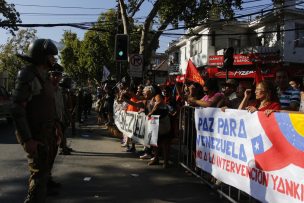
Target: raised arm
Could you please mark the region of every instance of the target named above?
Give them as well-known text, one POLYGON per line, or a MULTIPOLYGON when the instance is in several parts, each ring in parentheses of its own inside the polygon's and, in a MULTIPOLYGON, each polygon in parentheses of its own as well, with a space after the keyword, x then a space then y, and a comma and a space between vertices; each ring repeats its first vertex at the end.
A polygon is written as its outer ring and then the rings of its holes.
POLYGON ((250 89, 246 89, 244 93, 244 97, 238 108, 238 109, 242 110, 240 109, 244 109, 248 106, 248 102, 251 96, 252 92, 252 90, 250 89))

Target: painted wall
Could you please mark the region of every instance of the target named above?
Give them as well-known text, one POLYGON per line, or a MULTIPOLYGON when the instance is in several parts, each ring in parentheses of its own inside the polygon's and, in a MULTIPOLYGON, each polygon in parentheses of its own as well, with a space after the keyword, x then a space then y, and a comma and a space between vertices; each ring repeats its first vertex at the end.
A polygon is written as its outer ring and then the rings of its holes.
MULTIPOLYGON (((288 31, 290 32, 285 32, 284 39, 284 46, 283 59, 285 62, 304 63, 304 47, 296 47, 296 31, 288 31)), ((285 29, 294 29, 296 23, 304 25, 304 19, 300 20, 301 19, 293 20, 296 18, 293 16, 286 16, 287 20, 286 19, 285 29)))
POLYGON ((278 42, 277 39, 277 23, 270 22, 263 25, 254 30, 257 32, 274 31, 273 33, 262 34, 258 34, 258 37, 264 36, 265 41, 264 46, 267 47, 277 47, 280 51, 282 58, 284 62, 299 63, 304 63, 304 59, 303 55, 304 51, 304 47, 297 47, 295 46, 296 42, 296 31, 293 30, 292 29, 295 29, 295 25, 296 23, 304 25, 304 19, 302 14, 302 18, 296 15, 293 15, 289 13, 289 14, 285 16, 284 24, 280 26, 281 31, 282 30, 287 30, 291 29, 291 31, 282 32, 281 34, 281 38, 278 42))
MULTIPOLYGON (((185 37, 176 45, 179 47, 180 57, 180 61, 179 66, 182 73, 184 74, 186 70, 187 66, 187 62, 190 57, 196 66, 203 66, 208 64, 208 59, 210 55, 216 55, 217 51, 229 47, 229 38, 239 39, 241 43, 240 46, 240 50, 252 47, 263 46, 266 48, 269 47, 274 48, 272 50, 280 50, 282 57, 284 62, 303 63, 304 66, 304 47, 295 47, 295 41, 296 36, 295 31, 289 31, 281 34, 279 41, 277 39, 277 33, 278 25, 279 21, 272 21, 263 24, 256 20, 254 24, 258 25, 254 31, 258 33, 268 31, 275 31, 272 33, 266 33, 254 35, 232 35, 216 36, 215 41, 215 46, 211 46, 211 36, 201 36, 201 41, 202 51, 196 55, 191 56, 191 43, 195 37, 185 37), (263 38, 263 42, 259 39, 259 38, 263 38), (264 44, 259 44, 261 42, 264 44)), ((304 13, 301 15, 289 14, 285 16, 284 24, 280 25, 280 29, 295 29, 295 23, 304 24, 304 13)), ((231 25, 229 26, 223 26, 219 27, 213 26, 212 29, 216 31, 216 34, 224 34, 245 33, 250 29, 236 25, 231 25)), ((201 30, 200 34, 209 34, 210 29, 208 28, 201 30)), ((235 48, 235 53, 238 53, 238 48, 235 48)))
MULTIPOLYGON (((248 46, 248 38, 247 36, 237 35, 226 35, 224 36, 216 36, 215 41, 215 46, 212 46, 212 40, 211 36, 202 36, 200 37, 200 41, 202 48, 202 52, 195 55, 191 57, 191 44, 193 40, 193 37, 188 39, 187 40, 186 47, 186 51, 187 59, 185 59, 185 48, 184 46, 180 48, 181 58, 180 68, 183 74, 186 72, 187 64, 189 58, 192 60, 197 67, 208 65, 208 60, 209 56, 214 55, 216 55, 216 52, 221 49, 227 48, 229 45, 229 38, 238 39, 239 39, 241 43, 241 47, 240 48, 248 46)), ((247 28, 235 27, 232 28, 227 26, 223 29, 225 30, 216 31, 216 34, 239 33, 243 33, 247 31, 247 28)), ((198 34, 209 34, 211 29, 207 28, 203 30, 198 34)))

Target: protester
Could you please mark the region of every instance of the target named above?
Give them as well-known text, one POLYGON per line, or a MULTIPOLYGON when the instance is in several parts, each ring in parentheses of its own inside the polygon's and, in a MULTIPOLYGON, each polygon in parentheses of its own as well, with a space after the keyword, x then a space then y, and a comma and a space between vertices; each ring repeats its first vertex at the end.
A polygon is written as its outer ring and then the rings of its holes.
POLYGON ((79 124, 83 123, 82 114, 83 114, 84 106, 84 92, 82 87, 81 86, 78 90, 77 95, 77 106, 76 104, 77 110, 77 120, 79 124))
POLYGON ((295 90, 300 90, 301 84, 301 83, 300 79, 294 78, 293 78, 289 81, 289 85, 295 90))
POLYGON ((304 112, 304 84, 303 86, 304 81, 303 79, 297 78, 293 78, 289 81, 289 85, 294 89, 292 90, 299 91, 300 91, 300 103, 299 112, 304 112))
POLYGON ((158 144, 159 147, 155 148, 154 146, 154 156, 148 164, 149 165, 155 165, 159 164, 160 147, 161 148, 163 149, 164 159, 164 165, 163 163, 164 168, 168 167, 168 145, 170 138, 170 125, 170 120, 168 116, 169 112, 168 108, 164 101, 163 97, 162 97, 160 88, 155 85, 151 85, 153 86, 146 86, 143 91, 143 95, 145 100, 136 103, 131 101, 125 97, 124 98, 126 102, 136 107, 145 109, 145 114, 149 117, 152 115, 159 115, 160 117, 159 123, 158 144))
POLYGON ((245 91, 243 100, 240 105, 238 109, 245 109, 252 113, 256 111, 265 111, 265 114, 268 116, 273 112, 281 109, 281 105, 280 105, 275 86, 272 81, 266 80, 264 80, 257 85, 255 91, 256 99, 255 101, 250 103, 249 100, 253 91, 250 88, 245 91))
POLYGON ((20 55, 20 57, 30 63, 19 71, 17 77, 16 86, 13 95, 12 115, 16 125, 16 134, 18 142, 22 145, 27 155, 30 174, 28 194, 24 202, 27 203, 43 203, 46 201, 47 187, 47 183, 51 169, 51 161, 54 156, 53 146, 57 143, 55 132, 59 133, 60 129, 57 128, 56 121, 56 109, 54 95, 54 89, 48 77, 48 72, 56 61, 54 56, 58 54, 57 48, 51 40, 47 39, 37 39, 29 45, 29 56, 20 55))
POLYGON ((168 86, 167 86, 163 89, 162 93, 164 97, 165 102, 167 105, 169 109, 169 115, 171 123, 171 133, 175 136, 177 136, 178 132, 178 124, 180 108, 178 101, 177 101, 175 96, 173 95, 173 91, 172 87, 168 86))
POLYGON ((232 79, 228 79, 224 85, 224 91, 223 93, 224 95, 220 101, 218 102, 217 107, 221 107, 226 106, 229 108, 233 108, 231 107, 234 106, 233 102, 231 102, 237 98, 237 93, 236 93, 238 86, 238 82, 236 80, 232 79))
MULTIPOLYGON (((238 109, 238 108, 242 101, 244 97, 244 93, 246 89, 251 89, 252 87, 248 83, 244 82, 240 82, 235 92, 236 98, 232 99, 233 100, 228 100, 223 103, 219 102, 217 106, 221 106, 222 111, 226 111, 224 110, 228 108, 231 109, 238 109)), ((252 100, 252 95, 250 99, 249 100, 249 101, 252 100)))
POLYGON ((299 110, 300 100, 300 91, 297 89, 293 89, 289 84, 289 79, 287 71, 284 69, 278 69, 275 76, 275 80, 278 86, 278 88, 277 90, 282 110, 294 111, 298 111, 299 110))
POLYGON ((112 90, 109 86, 110 85, 105 85, 104 88, 104 93, 105 91, 103 107, 104 119, 105 117, 106 121, 105 125, 112 125, 113 123, 113 112, 114 96, 112 90))
MULTIPOLYGON (((143 85, 139 85, 137 88, 136 94, 130 98, 130 101, 135 102, 135 103, 139 101, 138 100, 137 98, 143 96, 143 90, 144 86, 143 85)), ((125 151, 130 152, 134 152, 136 151, 135 144, 136 143, 132 142, 132 139, 128 137, 126 137, 126 141, 125 145, 127 146, 127 150, 125 151), (130 141, 132 144, 131 149, 129 146, 130 141)), ((144 111, 144 109, 136 108, 138 107, 129 104, 127 107, 126 111, 136 112, 143 111, 144 111)))
POLYGON ((101 125, 103 120, 102 117, 103 119, 102 105, 103 107, 103 98, 101 94, 100 93, 97 97, 96 105, 97 117, 97 125, 101 125))
POLYGON ((84 119, 86 120, 88 119, 88 115, 92 114, 91 113, 91 110, 93 102, 93 99, 91 91, 88 87, 84 93, 84 107, 83 111, 84 115, 84 119))
POLYGON ((204 95, 204 90, 202 86, 199 83, 193 82, 186 84, 187 85, 186 88, 187 88, 189 92, 187 96, 187 97, 191 97, 197 99, 201 99, 204 95))
POLYGON ((206 82, 204 88, 203 86, 204 93, 205 91, 205 96, 200 99, 201 100, 195 99, 196 98, 190 96, 187 101, 188 101, 190 105, 194 106, 209 107, 216 107, 218 102, 222 99, 223 95, 223 94, 219 92, 219 88, 216 79, 208 79, 206 82))

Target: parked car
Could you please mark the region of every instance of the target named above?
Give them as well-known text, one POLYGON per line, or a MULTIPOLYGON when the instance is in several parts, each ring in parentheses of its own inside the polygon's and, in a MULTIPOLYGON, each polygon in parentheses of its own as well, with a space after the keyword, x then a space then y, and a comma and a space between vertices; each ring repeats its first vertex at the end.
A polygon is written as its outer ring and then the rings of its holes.
POLYGON ((10 109, 11 103, 11 99, 9 94, 4 87, 0 86, 0 119, 5 119, 9 122, 11 122, 12 118, 11 119, 10 109))

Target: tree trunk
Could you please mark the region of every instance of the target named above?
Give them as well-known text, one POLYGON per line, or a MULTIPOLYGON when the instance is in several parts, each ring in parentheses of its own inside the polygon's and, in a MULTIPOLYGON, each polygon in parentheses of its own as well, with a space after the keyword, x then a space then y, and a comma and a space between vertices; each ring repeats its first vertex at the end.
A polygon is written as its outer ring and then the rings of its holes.
POLYGON ((128 34, 129 32, 129 24, 128 17, 126 11, 126 6, 124 2, 124 0, 119 0, 119 4, 121 15, 122 20, 123 24, 124 34, 128 34))
POLYGON ((152 56, 153 50, 156 46, 158 42, 160 37, 163 32, 174 18, 174 16, 170 16, 172 17, 167 18, 163 24, 159 27, 157 32, 152 36, 150 43, 146 45, 145 50, 146 48, 145 55, 147 63, 148 64, 149 64, 152 56))
POLYGON ((161 0, 157 0, 154 5, 153 8, 147 17, 144 24, 141 37, 140 45, 140 49, 139 53, 142 54, 143 54, 144 64, 144 72, 147 65, 149 65, 150 61, 149 56, 147 56, 152 54, 148 54, 148 52, 152 52, 152 50, 147 51, 147 45, 148 35, 150 31, 151 24, 159 9, 161 2, 161 0))

